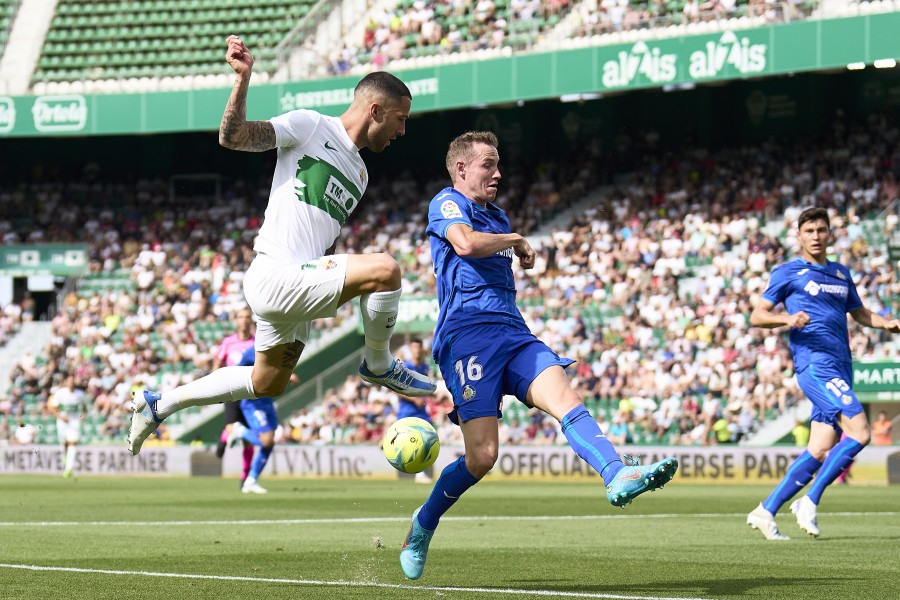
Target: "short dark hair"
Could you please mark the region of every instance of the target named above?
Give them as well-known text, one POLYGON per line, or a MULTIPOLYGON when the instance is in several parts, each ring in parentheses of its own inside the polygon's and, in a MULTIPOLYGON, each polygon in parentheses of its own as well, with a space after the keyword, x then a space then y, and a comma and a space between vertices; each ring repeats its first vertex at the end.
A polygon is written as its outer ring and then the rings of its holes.
POLYGON ((423 343, 422 339, 414 337, 409 340, 409 343, 418 343, 419 345, 423 345, 423 343))
POLYGON ((824 208, 818 207, 814 207, 805 210, 800 215, 798 219, 798 224, 797 226, 798 230, 806 223, 812 221, 817 221, 821 220, 825 222, 828 228, 830 229, 830 221, 828 211, 824 208))
POLYGON ((367 75, 359 81, 354 90, 354 98, 361 92, 366 92, 370 91, 394 100, 398 100, 404 97, 412 99, 411 92, 405 83, 395 76, 385 71, 376 71, 367 75))

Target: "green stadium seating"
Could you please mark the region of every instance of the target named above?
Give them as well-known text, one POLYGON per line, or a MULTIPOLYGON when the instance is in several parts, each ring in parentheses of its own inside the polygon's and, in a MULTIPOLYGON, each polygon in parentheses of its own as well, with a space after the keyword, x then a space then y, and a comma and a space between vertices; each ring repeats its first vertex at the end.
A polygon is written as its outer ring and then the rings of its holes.
POLYGON ((98 0, 60 0, 44 43, 32 81, 67 81, 226 74, 231 70, 224 61, 225 39, 230 33, 239 33, 254 53, 256 72, 272 73, 276 66, 275 47, 315 4, 315 0, 259 0, 247 6, 231 7, 209 0, 98 0))
POLYGON ((18 0, 0 0, 0 58, 3 54, 14 22, 17 15, 19 2, 18 0))

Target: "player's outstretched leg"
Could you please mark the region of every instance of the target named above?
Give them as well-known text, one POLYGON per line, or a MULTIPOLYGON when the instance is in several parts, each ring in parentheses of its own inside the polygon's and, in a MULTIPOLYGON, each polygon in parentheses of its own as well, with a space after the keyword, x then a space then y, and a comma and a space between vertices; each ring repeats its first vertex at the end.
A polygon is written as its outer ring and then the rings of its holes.
POLYGON ((624 467, 618 472, 607 487, 608 499, 611 504, 623 508, 635 498, 645 492, 660 489, 674 477, 678 467, 678 461, 674 458, 667 458, 648 466, 641 466, 631 458, 632 466, 624 467))
POLYGON ((136 389, 132 394, 132 401, 133 415, 127 438, 127 446, 132 455, 136 455, 140 452, 142 444, 150 434, 154 432, 163 421, 157 416, 156 404, 161 397, 159 393, 143 389, 136 389))
POLYGON ((434 379, 420 374, 407 368, 401 361, 394 359, 388 371, 378 376, 369 370, 365 360, 358 369, 362 379, 370 383, 384 386, 401 395, 412 397, 420 397, 432 395, 436 392, 436 383, 434 379))
POLYGON ((781 534, 778 528, 773 514, 766 509, 761 503, 759 506, 747 515, 747 524, 753 528, 759 530, 767 540, 778 541, 785 541, 790 539, 788 536, 781 534))
POLYGON ((401 550, 400 557, 401 568, 408 579, 415 580, 419 579, 423 572, 430 542, 434 534, 434 530, 428 530, 421 527, 417 518, 421 507, 413 513, 411 525, 401 550))
POLYGON ((804 496, 792 503, 790 507, 791 512, 795 515, 799 527, 810 535, 816 537, 819 535, 820 531, 817 525, 817 507, 808 496, 804 496))

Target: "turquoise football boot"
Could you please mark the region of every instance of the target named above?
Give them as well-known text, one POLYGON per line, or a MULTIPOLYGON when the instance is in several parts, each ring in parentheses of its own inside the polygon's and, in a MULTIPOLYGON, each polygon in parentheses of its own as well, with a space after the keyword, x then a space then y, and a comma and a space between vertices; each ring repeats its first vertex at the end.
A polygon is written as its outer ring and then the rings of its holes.
POLYGON ((660 489, 674 477, 678 467, 678 461, 674 458, 667 458, 649 466, 640 466, 638 460, 626 455, 625 459, 632 464, 621 469, 607 487, 608 499, 612 505, 623 508, 639 495, 645 492, 660 489))
POLYGON ((411 580, 416 580, 420 578, 423 572, 429 545, 435 531, 424 529, 419 523, 417 517, 421 507, 413 513, 412 523, 401 550, 400 557, 401 567, 406 577, 411 580))

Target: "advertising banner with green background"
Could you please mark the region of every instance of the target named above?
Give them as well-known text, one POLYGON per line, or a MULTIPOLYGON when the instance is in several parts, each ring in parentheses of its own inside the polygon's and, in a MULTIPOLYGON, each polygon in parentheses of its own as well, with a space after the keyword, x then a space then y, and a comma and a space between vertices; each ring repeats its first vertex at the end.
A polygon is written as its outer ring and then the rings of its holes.
MULTIPOLYGON (((875 15, 779 24, 764 27, 543 53, 516 54, 510 57, 398 71, 414 95, 414 111, 424 112, 556 97, 569 94, 601 93, 684 84, 694 84, 845 67, 850 63, 900 57, 900 12, 875 15)), ((230 89, 205 89, 139 94, 90 95, 75 94, 13 97, 0 97, 0 137, 127 134, 215 130, 218 126, 230 89)), ((357 77, 252 86, 247 118, 264 119, 296 108, 313 108, 327 114, 339 114, 350 100, 357 77)))
POLYGON ((881 401, 891 401, 900 400, 900 363, 892 362, 853 362, 853 390, 862 402, 881 401))
POLYGON ((58 244, 36 244, 34 245, 20 245, 0 247, 0 274, 18 276, 49 274, 62 276, 81 275, 85 273, 88 267, 88 254, 86 245, 58 244))

